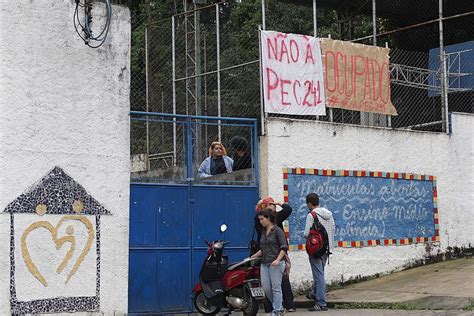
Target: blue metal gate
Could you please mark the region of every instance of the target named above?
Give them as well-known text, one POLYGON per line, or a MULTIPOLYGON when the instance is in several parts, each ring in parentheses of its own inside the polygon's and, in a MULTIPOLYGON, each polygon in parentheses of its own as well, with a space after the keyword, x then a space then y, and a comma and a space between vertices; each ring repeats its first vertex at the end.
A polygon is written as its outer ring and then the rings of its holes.
MULTIPOLYGON (((193 172, 188 169, 186 182, 169 184, 159 183, 131 183, 130 214, 129 313, 164 313, 189 312, 193 310, 192 295, 192 288, 197 281, 200 267, 205 256, 206 248, 204 239, 211 240, 221 237, 230 242, 225 251, 232 262, 248 256, 248 241, 252 238, 254 210, 255 204, 258 199, 258 187, 255 180, 243 185, 230 185, 196 180, 189 176, 193 172), (227 223, 228 229, 222 236, 219 230, 221 223, 227 223)), ((187 119, 187 137, 192 137, 191 123, 187 119)), ((255 121, 245 125, 252 127, 252 137, 255 141, 255 121)), ((186 149, 187 159, 192 159, 192 150, 186 149)), ((256 147, 252 144, 253 157, 256 157, 256 147)), ((188 145, 193 142, 185 141, 188 145)), ((256 174, 257 169, 251 171, 256 174)))

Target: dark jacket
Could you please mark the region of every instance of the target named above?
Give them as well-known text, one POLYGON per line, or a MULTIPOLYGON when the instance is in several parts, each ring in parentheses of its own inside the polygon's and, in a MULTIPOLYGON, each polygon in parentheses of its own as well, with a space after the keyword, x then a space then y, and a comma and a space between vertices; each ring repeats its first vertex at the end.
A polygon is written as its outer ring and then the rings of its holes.
MULTIPOLYGON (((286 203, 281 205, 282 209, 278 212, 276 212, 276 216, 275 225, 283 229, 283 221, 284 221, 290 216, 292 212, 292 208, 287 204, 286 203)), ((257 233, 257 240, 260 240, 263 228, 258 218, 258 213, 255 217, 254 221, 255 229, 257 233)))

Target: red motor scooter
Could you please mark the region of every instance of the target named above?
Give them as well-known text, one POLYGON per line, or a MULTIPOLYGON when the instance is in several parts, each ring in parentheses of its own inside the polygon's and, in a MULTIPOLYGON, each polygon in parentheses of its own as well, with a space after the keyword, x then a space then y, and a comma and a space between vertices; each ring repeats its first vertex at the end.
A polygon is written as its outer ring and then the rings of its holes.
MULTIPOLYGON (((199 277, 200 281, 193 289, 195 307, 201 314, 215 314, 219 312, 222 307, 227 307, 231 311, 237 309, 241 310, 244 315, 256 315, 260 304, 265 297, 263 289, 260 282, 260 268, 258 264, 259 259, 253 259, 247 258, 239 262, 229 265, 227 256, 223 255, 224 246, 229 243, 222 240, 216 240, 210 243, 206 239, 205 241, 208 247, 207 255, 201 268, 199 277)), ((227 227, 224 223, 221 227, 221 232, 226 231, 227 227)))

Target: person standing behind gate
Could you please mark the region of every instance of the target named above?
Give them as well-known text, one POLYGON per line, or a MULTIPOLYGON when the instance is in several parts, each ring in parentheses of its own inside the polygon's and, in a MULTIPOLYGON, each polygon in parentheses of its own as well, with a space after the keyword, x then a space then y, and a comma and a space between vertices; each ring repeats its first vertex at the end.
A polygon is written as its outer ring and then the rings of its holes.
MULTIPOLYGON (((333 248, 335 225, 334 219, 331 211, 319 206, 319 196, 315 193, 311 193, 306 196, 306 203, 309 210, 307 215, 304 233, 304 237, 307 238, 315 220, 311 212, 315 211, 317 218, 327 231, 329 246, 329 252, 330 254, 333 248)), ((309 256, 309 260, 312 272, 314 284, 314 295, 315 303, 313 307, 309 308, 309 311, 327 311, 326 296, 326 286, 324 274, 325 266, 328 258, 328 254, 324 254, 320 259, 313 256, 309 256)))
POLYGON ((249 150, 249 146, 247 140, 243 137, 239 136, 235 136, 231 138, 231 143, 233 150, 233 154, 232 158, 234 161, 233 167, 233 171, 237 171, 239 170, 252 168, 251 154, 249 150))
POLYGON ((273 316, 278 316, 283 314, 281 283, 285 269, 285 262, 283 259, 288 249, 288 247, 284 231, 274 223, 275 219, 273 212, 269 209, 266 209, 259 212, 258 215, 260 222, 264 229, 261 236, 260 243, 260 250, 251 256, 251 258, 262 258, 260 269, 260 275, 263 288, 266 296, 272 303, 273 310, 272 313, 273 316))
MULTIPOLYGON (((293 211, 289 204, 283 203, 276 203, 272 197, 269 196, 262 199, 257 203, 256 208, 257 214, 255 217, 255 230, 259 241, 262 233, 263 227, 259 221, 258 212, 264 209, 270 209, 275 217, 275 225, 279 227, 283 230, 283 222, 288 219, 292 212, 293 211), (276 206, 280 206, 281 210, 277 212, 276 210, 276 206)), ((286 274, 283 276, 282 283, 283 305, 287 312, 292 312, 296 311, 294 303, 294 297, 292 292, 291 285, 289 279, 289 275, 286 274)), ((265 311, 269 312, 270 308, 269 304, 265 303, 265 311)))
POLYGON ((209 149, 209 156, 201 164, 198 170, 199 177, 202 178, 210 177, 214 175, 226 173, 231 173, 233 170, 233 160, 227 156, 227 152, 224 146, 219 142, 212 142, 209 149))

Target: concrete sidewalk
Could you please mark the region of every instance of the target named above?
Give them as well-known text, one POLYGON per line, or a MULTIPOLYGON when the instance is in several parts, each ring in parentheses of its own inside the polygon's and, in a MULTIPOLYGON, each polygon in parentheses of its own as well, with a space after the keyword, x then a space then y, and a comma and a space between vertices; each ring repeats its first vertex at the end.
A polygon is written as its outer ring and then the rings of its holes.
MULTIPOLYGON (((332 291, 327 294, 328 305, 332 306, 345 303, 384 304, 408 304, 419 309, 430 309, 459 310, 470 305, 474 297, 474 259, 460 259, 438 263, 394 273, 384 277, 355 284, 342 289, 332 291)), ((294 299, 299 307, 311 306, 312 302, 308 300, 303 295, 294 299)))

